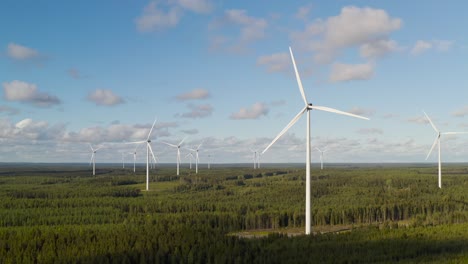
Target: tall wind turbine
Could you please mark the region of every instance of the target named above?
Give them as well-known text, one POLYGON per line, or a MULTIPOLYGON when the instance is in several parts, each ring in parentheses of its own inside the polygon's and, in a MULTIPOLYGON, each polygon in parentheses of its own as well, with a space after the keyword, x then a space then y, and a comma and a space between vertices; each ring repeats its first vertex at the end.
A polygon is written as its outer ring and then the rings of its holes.
POLYGON ((465 134, 468 132, 440 132, 426 113, 423 110, 423 112, 433 128, 437 134, 437 135, 433 144, 426 158, 426 160, 428 159, 434 148, 437 143, 438 147, 438 187, 442 189, 441 169, 441 145, 440 141, 441 135, 448 135, 461 134, 465 134))
POLYGON ((210 153, 208 156, 208 169, 210 169, 211 157, 210 153))
POLYGON ((93 176, 95 176, 95 156, 97 151, 103 147, 101 146, 99 146, 95 149, 93 148, 91 144, 88 145, 90 146, 92 153, 90 163, 91 164, 92 162, 93 168, 93 176))
POLYGON ((321 170, 323 170, 323 159, 325 150, 326 149, 322 150, 317 147, 316 148, 320 153, 321 170))
POLYGON ((196 174, 198 173, 198 169, 199 157, 199 150, 203 142, 202 142, 194 149, 190 149, 189 147, 189 150, 194 151, 196 154, 195 158, 196 168, 196 174))
POLYGON ((368 118, 357 115, 351 113, 345 112, 331 108, 322 106, 316 106, 312 104, 307 101, 300 77, 298 72, 292 50, 293 49, 289 48, 290 53, 296 77, 300 92, 305 105, 301 110, 290 122, 277 136, 263 151, 262 154, 263 154, 284 134, 294 125, 305 112, 307 112, 307 119, 306 140, 307 144, 306 151, 306 213, 305 211, 306 216, 305 233, 310 235, 311 229, 311 195, 310 191, 311 187, 310 176, 310 169, 311 161, 310 156, 311 152, 310 137, 310 111, 316 109, 314 110, 319 110, 349 116, 368 120, 368 118))
POLYGON ((176 158, 177 166, 177 175, 179 175, 179 166, 181 161, 180 154, 180 148, 182 144, 185 140, 187 138, 185 138, 178 144, 177 145, 165 142, 161 142, 171 147, 177 148, 177 154, 176 158))
MULTIPOLYGON (((153 151, 150 142, 151 144, 151 140, 150 137, 154 127, 157 120, 156 118, 149 132, 146 140, 142 141, 132 142, 126 144, 139 144, 146 143, 147 148, 146 161, 146 189, 148 192, 149 188, 149 153, 150 155, 150 152, 153 157, 153 159, 155 159, 153 151)), ((136 158, 136 149, 138 148, 135 148, 134 157, 134 161, 136 158)), ((134 172, 135 170, 135 162, 134 164, 134 172)))

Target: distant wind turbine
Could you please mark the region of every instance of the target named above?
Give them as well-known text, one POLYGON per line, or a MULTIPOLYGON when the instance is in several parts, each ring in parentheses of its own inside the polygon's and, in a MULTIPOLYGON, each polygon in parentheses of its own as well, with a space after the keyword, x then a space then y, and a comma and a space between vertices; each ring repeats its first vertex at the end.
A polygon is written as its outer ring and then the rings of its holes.
POLYGON ((194 151, 196 154, 195 158, 196 168, 196 174, 198 173, 198 169, 199 157, 199 150, 201 146, 204 143, 202 142, 194 149, 190 149, 189 147, 189 150, 194 151))
POLYGON ((134 151, 129 153, 130 154, 132 154, 134 159, 134 165, 133 170, 135 174, 136 170, 136 162, 137 150, 140 145, 138 143, 137 146, 136 146, 134 151))
POLYGON ((208 158, 208 169, 210 169, 211 160, 211 156, 209 153, 208 158))
POLYGON ((311 229, 311 195, 310 190, 311 186, 310 177, 310 169, 311 161, 310 156, 311 152, 310 137, 310 111, 314 109, 354 117, 368 120, 368 118, 357 115, 351 113, 345 112, 331 108, 322 106, 317 106, 313 105, 307 101, 300 77, 297 69, 292 50, 293 49, 289 48, 290 53, 296 77, 300 92, 305 105, 303 108, 290 122, 273 140, 263 151, 262 154, 263 154, 284 134, 294 125, 305 112, 307 112, 307 120, 306 139, 307 143, 306 152, 306 213, 305 233, 310 235, 311 229))
POLYGON ((252 151, 253 157, 252 156, 253 160, 253 168, 256 169, 257 169, 258 158, 257 154, 258 156, 258 151, 256 150, 250 149, 251 153, 252 151))
POLYGON ((185 140, 187 138, 185 138, 178 144, 177 145, 166 142, 161 142, 171 147, 173 147, 177 149, 177 154, 176 158, 177 166, 177 175, 179 175, 179 166, 181 161, 180 154, 180 148, 182 144, 185 140))
POLYGON ((91 149, 92 153, 91 157, 90 164, 92 163, 93 167, 93 176, 95 176, 95 159, 96 153, 100 148, 101 150, 102 146, 98 146, 95 150, 89 142, 89 146, 91 149))
POLYGON ((323 164, 324 152, 327 150, 323 149, 325 150, 322 150, 317 147, 316 148, 320 153, 321 171, 322 169, 323 171, 323 164))
MULTIPOLYGON (((150 152, 153 157, 153 159, 155 159, 153 151, 150 142, 151 144, 151 140, 150 138, 157 119, 155 119, 153 124, 148 134, 147 139, 143 141, 139 141, 127 143, 128 144, 139 144, 146 143, 147 148, 146 161, 146 189, 148 192, 149 188, 149 153, 150 155, 150 152)), ((136 159, 136 149, 138 148, 135 148, 134 155, 134 162, 136 159)), ((135 162, 134 164, 134 172, 135 170, 135 162)))
POLYGON ((189 167, 191 171, 192 167, 192 161, 193 155, 190 151, 185 157, 189 157, 190 163, 190 167, 189 167))
POLYGON ((446 135, 463 134, 467 134, 467 132, 440 132, 426 113, 423 110, 423 112, 433 128, 437 134, 437 135, 433 144, 427 156, 426 155, 426 160, 428 159, 434 148, 437 143, 438 146, 438 187, 442 189, 441 166, 441 145, 440 141, 441 135, 446 135))

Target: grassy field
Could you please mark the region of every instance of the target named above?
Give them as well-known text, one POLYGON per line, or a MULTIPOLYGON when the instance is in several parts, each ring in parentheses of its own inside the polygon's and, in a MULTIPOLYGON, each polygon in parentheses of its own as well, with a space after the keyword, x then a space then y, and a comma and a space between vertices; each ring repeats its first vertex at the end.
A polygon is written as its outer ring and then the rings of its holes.
POLYGON ((151 171, 150 191, 145 191, 145 170, 139 167, 135 175, 132 169, 123 169, 115 167, 99 168, 95 177, 88 167, 58 165, 19 165, 0 167, 0 263, 50 263, 55 262, 90 263, 168 263, 288 263, 367 263, 399 261, 405 263, 468 263, 468 167, 460 166, 444 166, 443 189, 437 188, 437 172, 435 167, 420 166, 404 167, 341 167, 312 170, 312 220, 314 235, 304 236, 305 169, 291 167, 283 168, 250 169, 241 167, 202 169, 197 176, 193 170, 183 168, 180 176, 175 176, 175 168, 161 168, 151 171))

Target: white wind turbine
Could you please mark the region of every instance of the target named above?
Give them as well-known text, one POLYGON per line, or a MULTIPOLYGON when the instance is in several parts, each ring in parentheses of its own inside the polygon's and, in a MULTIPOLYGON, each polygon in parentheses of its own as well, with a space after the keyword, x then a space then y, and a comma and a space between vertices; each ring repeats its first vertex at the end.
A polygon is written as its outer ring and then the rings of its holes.
POLYGON ((134 151, 129 153, 130 154, 132 154, 134 159, 134 165, 133 170, 135 174, 136 170, 136 160, 137 150, 140 145, 138 143, 134 151))
POLYGON ((209 153, 208 158, 208 169, 210 169, 211 160, 211 156, 209 153))
POLYGON ((185 156, 186 158, 189 157, 190 163, 190 167, 189 167, 191 171, 192 167, 192 162, 193 154, 190 152, 185 156))
POLYGON ((89 145, 91 149, 92 153, 91 157, 90 164, 92 163, 93 167, 93 176, 95 176, 95 156, 97 151, 102 148, 102 146, 98 146, 95 150, 89 142, 89 145))
POLYGON ((199 157, 199 150, 201 146, 203 143, 202 141, 195 149, 191 149, 189 148, 190 151, 194 151, 196 154, 195 158, 196 168, 196 174, 198 173, 198 169, 199 157))
POLYGON ((185 140, 187 138, 185 138, 178 144, 177 145, 165 142, 161 142, 171 147, 177 148, 177 154, 176 158, 177 166, 177 175, 179 175, 179 166, 181 161, 180 154, 180 148, 182 144, 185 140))
POLYGON ((468 132, 440 132, 426 113, 423 110, 423 112, 433 128, 437 134, 436 138, 426 158, 426 160, 428 159, 434 148, 437 143, 438 147, 438 187, 442 189, 441 169, 441 145, 440 141, 441 135, 448 135, 461 134, 465 134, 468 132))
POLYGON ((317 147, 316 148, 320 153, 321 171, 322 169, 323 171, 323 162, 324 152, 327 150, 323 149, 325 150, 322 150, 317 147))
MULTIPOLYGON (((151 154, 154 160, 155 159, 153 151, 150 142, 151 144, 151 140, 150 137, 154 127, 157 119, 156 118, 149 132, 146 140, 142 141, 132 142, 126 144, 139 144, 146 143, 147 148, 146 161, 146 189, 148 192, 149 188, 149 156, 150 152, 151 154)), ((135 172, 135 168, 136 150, 137 148, 135 148, 134 155, 134 170, 135 172)))
POLYGON ((310 111, 315 109, 338 114, 369 120, 368 118, 357 115, 351 113, 345 112, 331 108, 322 106, 316 106, 312 104, 307 101, 300 77, 297 69, 292 50, 293 49, 289 48, 290 53, 296 77, 300 92, 305 105, 303 108, 290 122, 273 140, 263 151, 262 154, 263 154, 284 134, 294 125, 305 112, 307 112, 307 119, 306 140, 307 144, 306 149, 306 213, 305 211, 306 216, 305 233, 310 235, 311 229, 311 195, 310 188, 311 190, 310 175, 310 167, 311 161, 310 156, 311 152, 310 137, 310 111))
POLYGON ((255 169, 257 168, 258 158, 258 151, 256 150, 250 149, 250 151, 251 151, 253 155, 252 160, 253 158, 253 168, 255 169))

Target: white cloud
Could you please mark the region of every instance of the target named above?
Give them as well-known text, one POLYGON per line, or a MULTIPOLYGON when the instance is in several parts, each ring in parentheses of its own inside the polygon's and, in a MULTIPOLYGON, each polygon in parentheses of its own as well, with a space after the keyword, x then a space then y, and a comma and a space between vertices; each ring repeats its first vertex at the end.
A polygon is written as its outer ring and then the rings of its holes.
POLYGON ((27 60, 36 58, 40 56, 40 54, 35 50, 31 48, 17 44, 13 43, 9 43, 7 49, 7 54, 10 58, 18 60, 27 60))
POLYGON ((204 0, 176 0, 177 4, 186 9, 197 13, 208 13, 212 11, 212 5, 210 1, 204 0))
POLYGON ((357 131, 358 134, 368 135, 375 134, 383 134, 383 130, 378 128, 362 128, 357 131))
POLYGON ((176 96, 176 99, 180 101, 191 100, 193 100, 206 99, 210 97, 210 94, 208 90, 199 88, 200 89, 195 89, 189 92, 181 94, 176 96))
POLYGON ((189 104, 188 106, 191 111, 189 112, 184 113, 176 115, 184 118, 193 118, 193 119, 206 117, 211 115, 214 109, 213 108, 210 104, 199 105, 195 105, 189 104))
POLYGON ((211 12, 212 8, 211 2, 207 0, 170 0, 168 1, 152 1, 143 9, 143 14, 135 19, 136 26, 138 31, 143 32, 159 31, 174 27, 178 25, 185 12, 188 11, 200 14, 205 14, 211 12))
POLYGON ((265 56, 260 56, 257 60, 257 65, 264 66, 266 66, 268 72, 284 72, 291 68, 289 55, 286 53, 277 53, 265 56))
POLYGON ((375 58, 379 58, 391 52, 395 51, 399 49, 397 42, 393 40, 385 39, 376 39, 378 40, 371 41, 367 43, 362 44, 360 48, 360 54, 362 57, 370 59, 375 58))
POLYGON ((411 51, 411 54, 416 55, 418 55, 432 48, 432 43, 426 41, 418 40, 415 44, 411 51))
POLYGON ((299 8, 295 15, 295 18, 302 20, 307 20, 307 18, 310 13, 312 7, 310 6, 312 5, 309 5, 300 7, 299 8))
POLYGON ((97 105, 109 106, 113 106, 119 104, 121 104, 125 102, 122 98, 117 95, 112 91, 108 89, 97 89, 94 91, 89 93, 87 97, 88 100, 93 102, 97 105))
POLYGON ((181 130, 181 132, 186 133, 184 134, 194 135, 199 133, 198 129, 189 129, 185 130, 181 130))
POLYGON ((226 10, 223 17, 217 20, 210 25, 211 28, 217 28, 229 26, 234 27, 240 27, 238 36, 234 38, 228 38, 224 36, 218 36, 211 39, 218 41, 215 46, 212 42, 212 48, 216 47, 221 48, 220 44, 231 42, 231 45, 225 48, 229 51, 236 52, 241 52, 245 50, 248 45, 252 43, 265 37, 265 31, 268 25, 267 21, 265 19, 248 16, 246 10, 236 9, 229 9, 231 10, 226 10), (222 43, 218 42, 222 39, 222 43))
POLYGON ((431 49, 435 49, 436 51, 443 52, 450 50, 453 45, 453 41, 443 40, 434 40, 428 41, 422 40, 418 40, 413 47, 410 52, 413 55, 419 55, 431 49))
POLYGON ((141 32, 148 32, 156 30, 163 30, 168 28, 175 27, 179 22, 182 16, 182 10, 177 7, 172 7, 166 12, 158 7, 156 2, 151 2, 145 7, 142 15, 135 20, 137 26, 137 30, 141 32))
POLYGON ((268 107, 265 104, 258 102, 254 104, 249 108, 242 108, 236 113, 231 114, 230 119, 238 120, 241 119, 257 119, 261 117, 262 116, 266 116, 269 111, 268 107))
POLYGON ((462 108, 453 112, 452 115, 452 116, 459 117, 466 117, 464 116, 468 115, 468 106, 466 106, 462 108))
POLYGON ((429 124, 429 122, 426 117, 422 116, 418 116, 416 117, 412 117, 406 120, 409 121, 407 122, 418 124, 429 124))
POLYGON ((302 47, 308 50, 316 53, 315 58, 317 62, 330 62, 342 49, 356 46, 360 46, 378 39, 388 39, 389 34, 393 31, 397 30, 402 26, 402 21, 397 18, 391 18, 384 9, 360 8, 352 6, 342 7, 341 13, 337 16, 331 17, 325 20, 317 20, 306 27, 305 31, 292 33, 290 37, 302 47))
POLYGON ((329 79, 333 82, 347 81, 354 80, 365 80, 370 79, 373 75, 374 71, 374 67, 372 63, 358 64, 351 64, 333 63, 329 79))
POLYGON ((5 82, 1 85, 3 85, 4 94, 4 98, 9 101, 16 101, 31 104, 35 106, 42 107, 49 107, 58 104, 60 104, 60 100, 55 96, 47 94, 49 93, 40 92, 35 84, 15 80, 11 82, 5 82))

